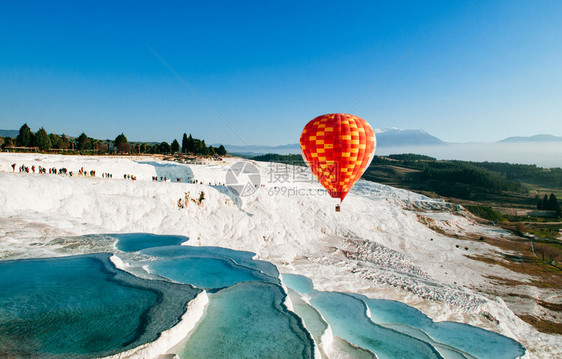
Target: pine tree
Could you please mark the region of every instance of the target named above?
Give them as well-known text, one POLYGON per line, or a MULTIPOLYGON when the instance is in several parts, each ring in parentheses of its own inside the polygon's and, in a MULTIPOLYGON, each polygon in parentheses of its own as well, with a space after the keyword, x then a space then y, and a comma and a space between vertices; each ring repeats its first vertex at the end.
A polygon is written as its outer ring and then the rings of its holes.
POLYGON ((68 149, 70 146, 70 142, 68 138, 64 133, 61 138, 61 140, 58 147, 60 149, 68 149))
MULTIPOLYGON (((182 151, 183 153, 187 153, 188 151, 188 138, 186 133, 183 134, 182 143, 182 151)), ((190 136, 191 138, 191 135, 190 136)))
MULTIPOLYGON (((171 145, 171 149, 172 153, 178 152, 179 150, 179 143, 175 138, 171 145)), ((183 149, 183 140, 182 143, 182 152, 186 152, 183 149)), ((184 137, 186 137, 185 135, 184 133, 184 137)))
POLYGON ((118 150, 120 152, 129 152, 130 150, 130 145, 125 135, 123 133, 116 137, 115 142, 115 146, 118 150))
POLYGON ((544 208, 543 200, 539 198, 538 200, 537 209, 538 210, 543 210, 544 208))
POLYGON ((216 153, 220 156, 226 155, 227 153, 227 152, 224 146, 222 145, 220 145, 216 151, 216 153))
POLYGON ((51 148, 51 141, 46 131, 42 126, 37 133, 36 136, 36 140, 39 150, 43 151, 47 150, 51 148))
POLYGON ((61 141, 61 137, 59 135, 51 133, 50 135, 49 133, 49 137, 51 141, 51 147, 54 148, 60 148, 59 146, 61 141))
POLYGON ((555 211, 557 211, 559 206, 558 205, 558 201, 555 195, 553 194, 551 194, 549 199, 548 202, 548 210, 555 211))
POLYGON ((16 139, 16 144, 17 146, 21 146, 28 147, 32 145, 32 135, 31 131, 29 127, 25 122, 24 125, 20 128, 19 133, 16 139))
POLYGON ((197 153, 204 155, 207 155, 207 147, 204 140, 202 140, 199 142, 199 146, 197 150, 197 153))
POLYGON ((89 149, 90 145, 90 140, 86 134, 84 133, 83 133, 77 138, 76 142, 76 146, 78 150, 84 150, 89 149))
POLYGON ((542 206, 543 210, 548 210, 548 196, 545 194, 542 201, 542 206))
POLYGON ((195 153, 196 148, 195 144, 195 140, 193 138, 191 134, 190 134, 187 140, 187 144, 186 148, 187 152, 191 153, 195 153))
POLYGON ((37 145, 35 133, 31 132, 30 137, 30 142, 29 146, 32 147, 38 146, 37 145))
POLYGON ((166 142, 162 142, 159 146, 159 152, 163 154, 169 153, 170 151, 170 145, 166 142))

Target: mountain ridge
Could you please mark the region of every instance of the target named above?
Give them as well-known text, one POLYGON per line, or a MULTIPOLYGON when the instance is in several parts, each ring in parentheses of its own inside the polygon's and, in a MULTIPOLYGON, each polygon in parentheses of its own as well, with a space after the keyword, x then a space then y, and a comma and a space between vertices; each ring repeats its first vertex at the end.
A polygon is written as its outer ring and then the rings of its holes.
POLYGON ((0 129, 0 136, 3 137, 14 137, 18 136, 19 132, 18 130, 12 130, 0 129))
MULTIPOLYGON (((378 128, 373 130, 375 131, 377 143, 377 147, 387 147, 409 145, 442 145, 447 143, 423 130, 419 129, 414 130, 410 129, 388 128, 382 129, 378 128)), ((297 154, 301 152, 299 143, 289 144, 275 146, 259 145, 250 145, 246 146, 238 145, 224 145, 228 152, 246 155, 257 155, 271 153, 278 153, 285 154, 292 153, 297 154)))
POLYGON ((536 134, 538 135, 528 136, 516 136, 508 137, 502 140, 498 141, 499 143, 503 143, 526 142, 557 142, 562 141, 562 137, 556 136, 549 134, 536 134))

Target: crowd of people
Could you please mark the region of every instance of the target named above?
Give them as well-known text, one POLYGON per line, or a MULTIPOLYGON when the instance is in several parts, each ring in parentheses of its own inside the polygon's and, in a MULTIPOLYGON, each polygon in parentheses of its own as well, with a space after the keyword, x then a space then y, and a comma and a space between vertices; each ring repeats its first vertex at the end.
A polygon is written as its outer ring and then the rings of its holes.
POLYGON ((187 182, 190 182, 188 183, 201 184, 206 184, 210 186, 226 186, 226 184, 225 183, 217 182, 210 182, 204 183, 203 181, 197 180, 192 180, 187 182))
MULTIPOLYGON (((33 165, 29 167, 24 164, 22 164, 22 165, 18 167, 19 172, 32 173, 36 173, 46 174, 48 169, 49 174, 68 174, 72 177, 72 173, 70 170, 70 172, 65 168, 46 168, 41 166, 35 167, 37 166, 33 165)), ((18 164, 14 163, 11 166, 14 172, 17 165, 18 164)))
MULTIPOLYGON (((64 175, 75 176, 96 177, 96 170, 87 170, 82 167, 76 172, 70 171, 66 168, 58 168, 54 167, 48 168, 33 165, 30 167, 23 164, 18 167, 19 172, 30 173, 39 173, 46 174, 46 173, 64 175)), ((203 181, 194 179, 188 179, 185 183, 198 184, 207 184, 211 186, 225 186, 225 184, 220 182, 212 182, 204 183, 203 181)), ((172 181, 172 179, 165 176, 152 176, 152 182, 165 182, 172 181)), ((123 179, 136 181, 137 177, 131 174, 123 174, 123 179)), ((104 172, 100 177, 109 179, 113 178, 112 173, 104 172)), ((14 173, 18 164, 14 163, 11 166, 14 173)), ((176 182, 183 182, 182 177, 175 177, 176 182)))
MULTIPOLYGON (((34 164, 30 167, 23 164, 18 167, 19 172, 30 173, 41 173, 45 174, 47 173, 52 174, 67 175, 72 176, 74 175, 90 177, 96 177, 96 170, 91 170, 87 171, 84 167, 81 167, 76 174, 72 171, 68 171, 67 168, 45 168, 41 166, 36 167, 34 164)), ((156 182, 161 181, 166 182, 171 180, 164 176, 152 176, 152 181, 156 182)), ((124 174, 123 179, 136 181, 137 177, 131 174, 124 174)), ((109 179, 113 178, 112 173, 104 172, 100 177, 109 179)), ((188 180, 187 183, 202 183, 202 182, 195 180, 188 180)), ((14 173, 18 164, 14 163, 11 166, 14 173)), ((182 178, 176 176, 176 182, 182 182, 182 178)))
MULTIPOLYGON (((165 176, 152 176, 152 181, 155 182, 161 181, 166 182, 174 180, 165 176)), ((205 184, 203 181, 193 179, 189 179, 184 183, 197 184, 205 184)), ((216 182, 208 182, 207 184, 211 186, 225 186, 225 184, 224 183, 216 182)), ((176 182, 183 182, 182 178, 181 177, 177 177, 175 178, 176 182)))
MULTIPOLYGON (((53 174, 65 175, 74 176, 75 174, 73 171, 69 171, 66 167, 59 168, 53 167, 47 168, 40 166, 36 167, 34 164, 30 167, 23 164, 18 167, 19 172, 31 173, 35 173, 46 174, 46 173, 53 174)), ((75 175, 80 176, 86 176, 95 177, 96 175, 95 170, 86 171, 82 166, 75 175)), ((112 175, 109 173, 102 174, 102 178, 112 178, 112 175)), ((14 173, 16 168, 17 164, 13 163, 11 166, 14 173)))

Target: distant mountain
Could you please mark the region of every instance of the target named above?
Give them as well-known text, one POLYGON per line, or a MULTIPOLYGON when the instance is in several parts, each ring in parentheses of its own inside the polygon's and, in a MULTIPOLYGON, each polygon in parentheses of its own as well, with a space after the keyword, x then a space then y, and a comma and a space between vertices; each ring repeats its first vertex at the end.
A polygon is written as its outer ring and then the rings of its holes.
POLYGON ((539 135, 529 136, 521 136, 509 137, 498 142, 506 143, 505 142, 509 143, 522 142, 560 142, 562 141, 562 137, 552 135, 548 134, 537 134, 539 135))
MULTIPOLYGON (((388 129, 375 129, 377 144, 377 148, 386 147, 429 145, 440 145, 446 143, 422 130, 409 130, 394 128, 388 129)), ((289 144, 277 146, 248 146, 224 145, 229 153, 242 154, 247 156, 271 153, 284 154, 300 154, 300 144, 289 144)))
POLYGON ((17 130, 8 130, 0 129, 0 137, 17 137, 19 133, 19 131, 17 130))
POLYGON ((438 138, 429 134, 423 130, 413 130, 394 128, 389 129, 375 129, 377 143, 377 147, 387 147, 402 146, 406 145, 410 146, 423 145, 437 145, 444 144, 444 142, 438 138))

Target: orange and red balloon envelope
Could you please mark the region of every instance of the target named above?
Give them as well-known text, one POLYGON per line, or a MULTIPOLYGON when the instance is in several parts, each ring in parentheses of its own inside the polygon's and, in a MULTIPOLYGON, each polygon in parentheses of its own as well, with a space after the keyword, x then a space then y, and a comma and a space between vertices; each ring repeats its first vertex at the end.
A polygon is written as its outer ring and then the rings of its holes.
POLYGON ((361 176, 372 160, 376 144, 375 133, 371 126, 362 118, 348 114, 338 113, 319 116, 310 121, 303 130, 300 141, 303 157, 316 177, 333 198, 338 198, 342 201, 355 183, 361 176))

